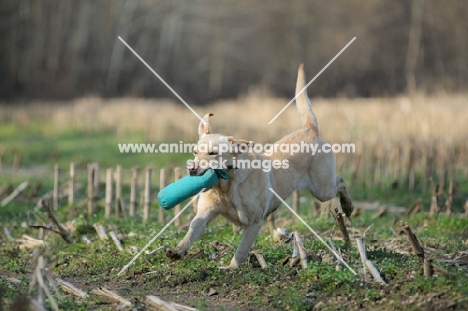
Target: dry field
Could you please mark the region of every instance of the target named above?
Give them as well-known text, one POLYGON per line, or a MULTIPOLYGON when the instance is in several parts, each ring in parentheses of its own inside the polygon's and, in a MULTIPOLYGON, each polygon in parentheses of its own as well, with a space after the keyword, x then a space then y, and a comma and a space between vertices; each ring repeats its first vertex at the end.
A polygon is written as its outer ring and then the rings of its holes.
MULTIPOLYGON (((367 187, 379 184, 407 186, 411 189, 420 184, 426 193, 434 182, 447 187, 451 178, 458 174, 464 178, 468 175, 468 114, 467 95, 426 97, 420 95, 412 97, 361 99, 312 99, 312 106, 317 116, 322 138, 331 143, 353 143, 357 146, 355 154, 337 154, 336 159, 339 173, 351 174, 351 184, 367 187)), ((116 138, 128 143, 129 134, 137 133, 151 143, 183 141, 193 143, 197 138, 198 119, 181 103, 170 100, 136 99, 132 98, 116 99, 83 98, 65 102, 35 102, 5 106, 0 111, 0 122, 9 123, 18 128, 27 128, 34 124, 43 134, 76 131, 93 133, 103 131, 114 133, 116 138)), ((214 131, 262 143, 273 142, 300 126, 300 118, 293 103, 269 126, 268 122, 288 103, 290 99, 276 99, 258 88, 238 99, 221 101, 205 106, 193 106, 200 116, 210 112, 215 114, 211 121, 214 131)))
MULTIPOLYGON (((129 202, 130 167, 150 165, 154 168, 152 196, 161 188, 159 169, 183 165, 183 158, 169 153, 170 161, 160 156, 135 154, 125 156, 117 152, 116 143, 136 138, 152 142, 196 141, 198 120, 181 103, 161 100, 84 98, 62 103, 35 102, 0 106, 0 157, 3 152, 3 167, 0 171, 0 184, 12 188, 0 195, 3 201, 15 187, 27 180, 32 186, 0 210, 0 226, 4 228, 0 234, 0 287, 5 289, 0 305, 11 306, 20 293, 35 295, 30 289, 32 269, 40 266, 32 258, 33 249, 18 247, 25 235, 37 237, 37 225, 51 226, 40 207, 36 207, 38 199, 53 192, 53 164, 57 163, 61 174, 55 187, 70 185, 68 164, 77 162, 75 204, 68 204, 64 195, 58 202, 57 217, 64 223, 72 224, 73 243, 67 246, 56 233, 48 230, 43 237, 49 247, 41 249, 49 259, 48 271, 53 279, 61 278, 85 291, 88 296, 79 299, 68 294, 59 304, 60 309, 79 310, 109 310, 117 308, 117 304, 109 304, 95 292, 97 288, 107 287, 128 300, 128 304, 139 310, 149 309, 144 297, 154 295, 202 310, 358 310, 422 310, 465 310, 467 305, 467 271, 468 160, 468 116, 467 95, 435 98, 355 99, 316 99, 312 102, 323 138, 330 142, 356 142, 356 154, 336 155, 338 171, 346 176, 358 211, 348 227, 352 237, 363 236, 367 241, 369 258, 376 265, 388 287, 373 282, 363 271, 358 278, 339 266, 319 242, 285 210, 276 212, 278 226, 300 231, 304 236, 305 247, 313 256, 306 269, 284 265, 284 259, 291 254, 291 245, 274 243, 266 228, 256 241, 255 250, 262 251, 269 266, 261 270, 250 264, 243 265, 238 271, 226 273, 217 268, 228 258, 240 238, 224 220, 215 221, 200 240, 196 242, 189 258, 176 264, 168 262, 162 251, 142 256, 121 278, 115 274, 135 255, 130 251, 143 247, 163 225, 159 206, 154 199, 148 224, 142 224, 141 202, 134 218, 107 218, 103 183, 105 170, 119 163, 123 169, 123 197, 129 202), (423 268, 406 237, 398 234, 399 219, 409 223, 436 268, 435 277, 422 276, 423 268), (89 162, 101 162, 100 193, 89 191, 86 169, 89 162), (108 232, 115 231, 122 240, 125 251, 119 251, 110 240, 100 240, 93 228, 94 224, 102 224, 108 232), (95 196, 96 213, 86 212, 93 201, 95 196), (13 170, 15 159, 21 159, 19 169, 13 170), (28 174, 41 168, 42 174, 28 174)), ((259 91, 242 98, 194 108, 201 115, 213 111, 212 125, 215 131, 259 142, 272 142, 299 126, 300 120, 293 104, 271 125, 266 124, 289 100, 272 98, 259 91)), ((337 199, 318 207, 305 192, 297 202, 299 213, 323 236, 334 240, 354 269, 361 269, 360 256, 355 247, 346 251, 340 234, 327 210, 339 205, 337 199)), ((175 245, 185 230, 189 212, 179 226, 173 226, 151 246, 157 249, 175 245)), ((165 217, 170 220, 172 210, 165 217)))
MULTIPOLYGON (((322 137, 331 142, 349 142, 360 141, 375 142, 414 141, 439 142, 450 145, 464 143, 468 132, 468 95, 432 97, 361 99, 312 99, 312 106, 318 118, 322 137)), ((33 122, 44 123, 48 129, 57 131, 73 128, 87 130, 115 130, 117 134, 136 131, 147 134, 148 140, 156 142, 168 142, 180 139, 192 141, 196 138, 198 120, 182 103, 169 100, 135 99, 131 98, 117 99, 84 98, 65 102, 35 102, 5 106, 0 111, 0 122, 10 122, 19 126, 27 126, 33 122)), ((216 115, 212 120, 214 130, 231 135, 260 142, 274 141, 300 125, 300 119, 293 104, 270 125, 266 124, 288 103, 289 99, 275 99, 261 92, 254 92, 237 100, 226 100, 202 107, 194 106, 198 114, 202 116, 209 111, 216 115)))

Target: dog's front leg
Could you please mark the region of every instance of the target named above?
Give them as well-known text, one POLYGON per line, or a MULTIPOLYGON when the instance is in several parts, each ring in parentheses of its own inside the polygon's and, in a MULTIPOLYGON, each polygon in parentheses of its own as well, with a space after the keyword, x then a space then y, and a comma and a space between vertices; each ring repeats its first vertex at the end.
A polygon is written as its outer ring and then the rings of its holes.
POLYGON ((199 238, 203 232, 207 224, 214 218, 215 214, 209 211, 205 211, 200 213, 197 213, 195 217, 192 221, 189 228, 187 233, 182 241, 180 241, 176 248, 172 249, 166 251, 166 257, 172 260, 179 260, 183 258, 187 253, 189 249, 195 240, 199 238))
POLYGON ((246 260, 250 252, 252 246, 258 235, 263 224, 263 220, 261 222, 249 225, 244 228, 241 240, 233 258, 232 259, 229 266, 221 267, 223 269, 234 269, 238 267, 242 263, 246 260))

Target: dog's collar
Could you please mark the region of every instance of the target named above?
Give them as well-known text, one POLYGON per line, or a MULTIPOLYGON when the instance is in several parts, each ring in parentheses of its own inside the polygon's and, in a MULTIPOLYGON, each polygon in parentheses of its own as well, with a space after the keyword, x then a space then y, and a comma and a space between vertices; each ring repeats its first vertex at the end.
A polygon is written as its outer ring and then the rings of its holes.
POLYGON ((232 168, 228 171, 223 170, 225 169, 215 169, 215 173, 217 174, 219 180, 220 179, 229 180, 229 176, 232 171, 234 171, 234 168, 232 168))

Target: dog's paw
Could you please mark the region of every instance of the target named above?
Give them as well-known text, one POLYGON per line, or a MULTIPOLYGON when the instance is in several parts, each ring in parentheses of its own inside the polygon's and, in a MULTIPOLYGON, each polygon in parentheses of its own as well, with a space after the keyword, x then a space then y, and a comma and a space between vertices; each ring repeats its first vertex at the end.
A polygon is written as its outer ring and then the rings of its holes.
POLYGON ((340 197, 340 204, 342 208, 343 211, 348 218, 350 218, 354 210, 354 206, 351 200, 351 198, 347 197, 340 197))
POLYGON ((172 261, 176 261, 182 259, 183 257, 182 255, 174 250, 170 249, 169 249, 167 250, 166 251, 166 257, 170 259, 172 261))

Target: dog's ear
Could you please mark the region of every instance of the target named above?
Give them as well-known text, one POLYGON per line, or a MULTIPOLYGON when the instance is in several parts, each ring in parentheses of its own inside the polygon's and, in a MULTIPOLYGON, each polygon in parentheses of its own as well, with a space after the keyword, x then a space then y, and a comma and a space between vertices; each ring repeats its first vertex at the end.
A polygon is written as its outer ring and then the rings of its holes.
POLYGON ((208 113, 203 117, 203 121, 200 121, 198 128, 198 132, 200 139, 203 135, 208 134, 209 134, 211 130, 209 123, 209 117, 213 116, 213 113, 208 113))
POLYGON ((241 139, 236 139, 232 137, 228 137, 227 139, 230 144, 237 145, 237 148, 233 150, 236 150, 240 153, 244 153, 248 152, 249 145, 253 142, 247 140, 241 139))
POLYGON ((241 144, 249 145, 251 142, 247 140, 241 139, 236 139, 232 137, 228 137, 227 139, 229 143, 234 144, 240 145, 241 144))

